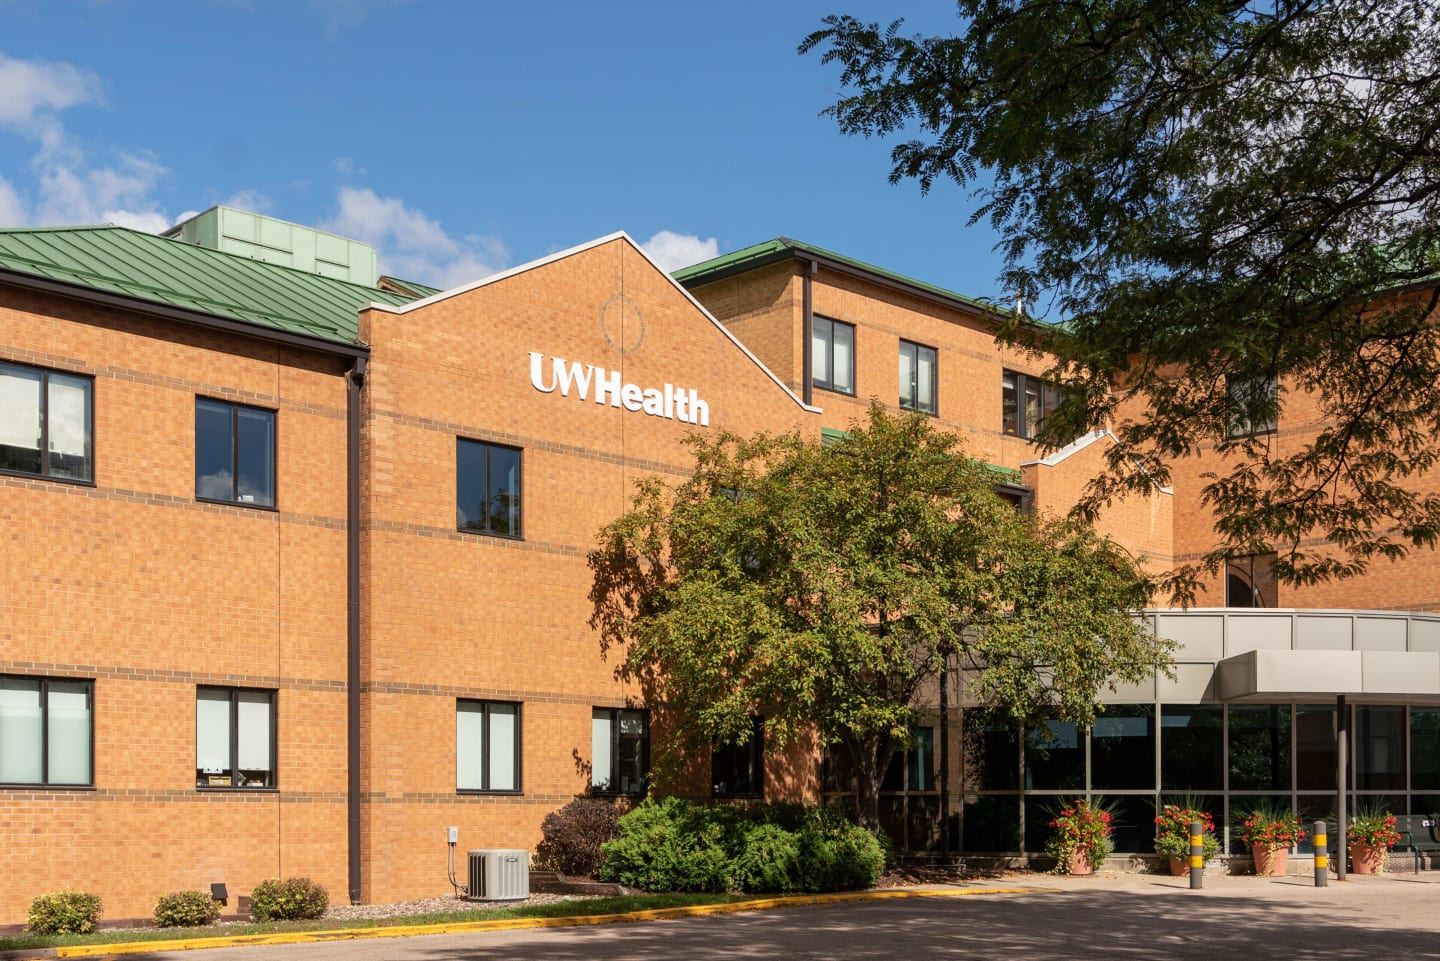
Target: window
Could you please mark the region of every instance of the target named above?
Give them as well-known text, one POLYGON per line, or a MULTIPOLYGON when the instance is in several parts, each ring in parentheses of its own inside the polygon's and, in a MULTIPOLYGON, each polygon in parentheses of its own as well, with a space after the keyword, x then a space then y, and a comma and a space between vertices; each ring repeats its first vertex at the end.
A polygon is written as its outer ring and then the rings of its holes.
POLYGON ((1027 438, 1038 436, 1046 418, 1059 406, 1063 396, 1059 387, 1031 375, 1006 370, 1003 374, 1002 385, 1002 429, 1005 434, 1027 438))
POLYGON ((904 409, 921 411, 933 415, 937 414, 937 351, 933 348, 901 340, 899 346, 899 406, 904 409))
POLYGON ((457 529, 517 538, 522 536, 521 451, 515 448, 457 438, 457 529))
POLYGON ((855 363, 854 358, 855 326, 821 317, 814 317, 812 325, 812 382, 815 387, 853 395, 855 391, 855 363))
POLYGON ((276 416, 274 411, 197 397, 195 469, 197 499, 271 508, 275 507, 276 416))
POLYGON ((196 734, 196 783, 199 788, 238 788, 255 789, 276 787, 275 753, 276 739, 276 697, 273 691, 242 689, 199 687, 197 691, 196 734))
POLYGON ((646 776, 648 772, 648 721, 646 711, 604 708, 595 708, 592 712, 592 760, 591 787, 593 792, 605 794, 639 795, 644 793, 646 776))
POLYGON ((908 751, 894 753, 882 780, 881 791, 931 791, 935 788, 934 766, 935 762, 934 743, 934 729, 930 727, 916 727, 911 729, 912 743, 908 751))
POLYGON ((1227 430, 1227 437, 1237 438, 1272 432, 1278 429, 1278 392, 1276 382, 1267 378, 1227 379, 1226 390, 1229 422, 1227 430))
POLYGON ((87 482, 93 481, 93 382, 90 378, 8 363, 0 363, 0 471, 87 482))
POLYGON ((5 676, 0 678, 0 784, 67 786, 90 786, 93 782, 92 697, 93 681, 5 676))
POLYGON ((457 792, 520 792, 520 703, 460 700, 457 704, 457 792))
POLYGON ((1275 607, 1277 585, 1273 570, 1276 554, 1262 555, 1249 555, 1229 560, 1226 564, 1226 607, 1275 607))
POLYGON ((763 733, 762 718, 752 718, 752 731, 748 740, 742 744, 717 745, 712 750, 712 782, 714 794, 719 797, 761 796, 763 792, 763 733))

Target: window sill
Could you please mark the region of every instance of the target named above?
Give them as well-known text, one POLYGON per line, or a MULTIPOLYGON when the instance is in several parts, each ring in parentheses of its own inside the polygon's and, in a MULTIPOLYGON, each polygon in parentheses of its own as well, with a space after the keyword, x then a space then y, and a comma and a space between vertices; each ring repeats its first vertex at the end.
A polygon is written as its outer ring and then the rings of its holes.
POLYGON ((82 785, 29 783, 0 783, 0 791, 43 791, 66 792, 95 792, 98 788, 93 784, 82 785))
POLYGON ((519 797, 524 795, 524 790, 497 790, 475 789, 457 789, 455 793, 459 796, 492 796, 519 797))
POLYGON ((820 390, 845 396, 856 397, 856 391, 853 389, 847 390, 839 388, 833 387, 818 383, 812 383, 813 389, 820 390))
POLYGON ((207 498, 196 496, 196 502, 211 504, 278 513, 278 506, 222 499, 207 498))
POLYGON ((98 485, 93 479, 80 479, 12 470, 0 469, 0 476, 7 476, 33 480, 53 482, 83 487, 94 488, 98 485))
POLYGON ((194 789, 199 793, 251 794, 279 794, 279 787, 273 787, 215 786, 198 786, 194 789))
POLYGON ((908 406, 903 403, 899 405, 899 409, 907 413, 919 412, 938 419, 938 412, 913 406, 908 406))
POLYGON ((763 799, 763 792, 746 793, 734 792, 725 793, 715 792, 711 796, 717 800, 750 800, 763 799))
POLYGON ((471 535, 481 537, 486 537, 512 541, 524 541, 523 534, 508 534, 463 527, 457 527, 457 533, 471 535))
POLYGON ((630 792, 620 791, 606 791, 596 790, 592 788, 589 793, 589 796, 601 799, 642 798, 646 795, 646 791, 642 790, 630 792))

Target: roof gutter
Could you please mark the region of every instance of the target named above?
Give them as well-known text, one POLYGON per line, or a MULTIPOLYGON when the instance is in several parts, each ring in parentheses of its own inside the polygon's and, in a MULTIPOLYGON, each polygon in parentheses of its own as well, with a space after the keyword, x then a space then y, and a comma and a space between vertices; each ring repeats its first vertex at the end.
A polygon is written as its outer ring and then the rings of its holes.
POLYGON ((0 267, 0 283, 36 292, 64 297, 99 306, 130 312, 135 312, 209 330, 234 334, 271 343, 352 358, 368 357, 369 347, 363 344, 339 342, 312 335, 295 333, 205 312, 186 309, 143 298, 100 290, 83 285, 0 267))

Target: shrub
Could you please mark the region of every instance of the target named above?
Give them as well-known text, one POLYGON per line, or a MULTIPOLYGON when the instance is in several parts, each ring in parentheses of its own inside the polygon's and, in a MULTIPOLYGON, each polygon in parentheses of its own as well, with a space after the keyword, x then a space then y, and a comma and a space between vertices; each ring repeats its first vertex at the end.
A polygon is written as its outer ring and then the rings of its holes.
POLYGON ((1188 861, 1190 854, 1190 825, 1197 820, 1205 826, 1202 835, 1202 849, 1204 861, 1208 862, 1219 854, 1220 842, 1215 836, 1215 829, 1212 816, 1188 798, 1180 804, 1166 804, 1154 821, 1157 827, 1154 845, 1157 853, 1163 857, 1188 861))
POLYGON ((220 904, 210 894, 197 890, 184 890, 160 896, 157 901, 153 916, 157 927, 191 927, 208 925, 219 918, 221 911, 220 904))
POLYGON ((605 845, 599 877, 651 892, 722 891, 737 888, 748 892, 831 891, 871 886, 884 869, 885 853, 880 840, 833 809, 805 807, 797 804, 699 807, 675 798, 645 802, 619 820, 619 835, 605 845))
POLYGON ((322 917, 328 906, 328 896, 324 887, 303 876, 284 879, 265 879, 255 886, 251 893, 251 915, 256 921, 314 919, 322 917))
POLYGON ((27 927, 30 933, 37 935, 81 934, 89 933, 94 930, 101 913, 101 901, 96 895, 68 889, 63 891, 40 895, 32 901, 27 917, 27 927))
POLYGON ((753 827, 745 834, 742 848, 734 861, 733 883, 746 892, 776 892, 787 893, 798 889, 801 870, 800 845, 796 834, 775 824, 764 823, 753 827))
POLYGON ((873 886, 883 872, 886 861, 885 847, 876 836, 832 809, 822 808, 815 810, 799 833, 801 868, 799 888, 807 892, 851 890, 873 886))
POLYGON ((599 878, 648 891, 673 892, 722 892, 730 889, 729 856, 724 843, 725 828, 719 819, 705 817, 705 808, 698 808, 681 799, 671 797, 658 801, 647 800, 619 820, 619 835, 603 846, 604 855, 599 874, 599 878))
POLYGON ((547 815, 542 824, 543 838, 536 847, 536 862, 538 867, 573 875, 594 875, 602 859, 602 845, 617 836, 619 815, 613 803, 595 798, 579 798, 547 815))

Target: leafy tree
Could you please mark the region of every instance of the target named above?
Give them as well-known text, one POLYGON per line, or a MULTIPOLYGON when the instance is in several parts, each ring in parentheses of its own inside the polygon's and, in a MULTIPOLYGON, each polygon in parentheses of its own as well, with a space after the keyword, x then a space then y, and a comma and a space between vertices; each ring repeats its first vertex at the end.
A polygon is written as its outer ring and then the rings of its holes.
POLYGON ((600 546, 592 553, 594 620, 607 646, 624 652, 621 673, 641 681, 648 701, 675 711, 680 736, 657 752, 657 761, 713 743, 742 743, 752 735, 751 716, 764 715, 767 747, 779 750, 807 731, 848 747, 857 767, 857 808, 864 824, 877 827, 879 783, 895 749, 907 747, 917 691, 949 662, 965 670, 970 691, 1023 717, 1040 715, 1089 723, 1098 693, 1113 677, 1134 682, 1165 663, 1168 647, 1128 614, 1147 600, 1150 586, 1125 553, 1078 523, 1022 516, 994 494, 989 469, 961 455, 955 437, 934 431, 923 414, 894 419, 875 404, 866 423, 829 448, 791 436, 692 438, 695 473, 673 489, 654 476, 640 481, 631 509, 600 532, 600 546))
MULTIPOLYGON (((986 219, 1001 233, 1005 284, 1068 322, 1050 332, 1011 317, 1010 337, 1054 351, 1069 400, 1049 424, 1051 440, 1110 425, 1122 441, 1080 507, 1090 514, 1126 489, 1167 482, 1175 460, 1213 449, 1218 454, 1201 490, 1221 538, 1201 567, 1215 573, 1228 557, 1281 550, 1275 575, 1292 584, 1360 574, 1375 557, 1397 558, 1440 537, 1440 497, 1423 480, 1440 455, 1432 439, 1440 430, 1440 285, 1440 8, 1427 0, 959 0, 962 28, 955 36, 903 37, 899 29, 832 15, 800 45, 841 66, 846 91, 827 112, 847 135, 896 136, 890 180, 917 179, 922 190, 945 178, 974 188, 979 202, 970 222, 986 219), (1250 433, 1288 405, 1296 431, 1250 433)), ((1183 599, 1192 591, 1198 568, 1184 568, 1170 584, 1183 599)))

